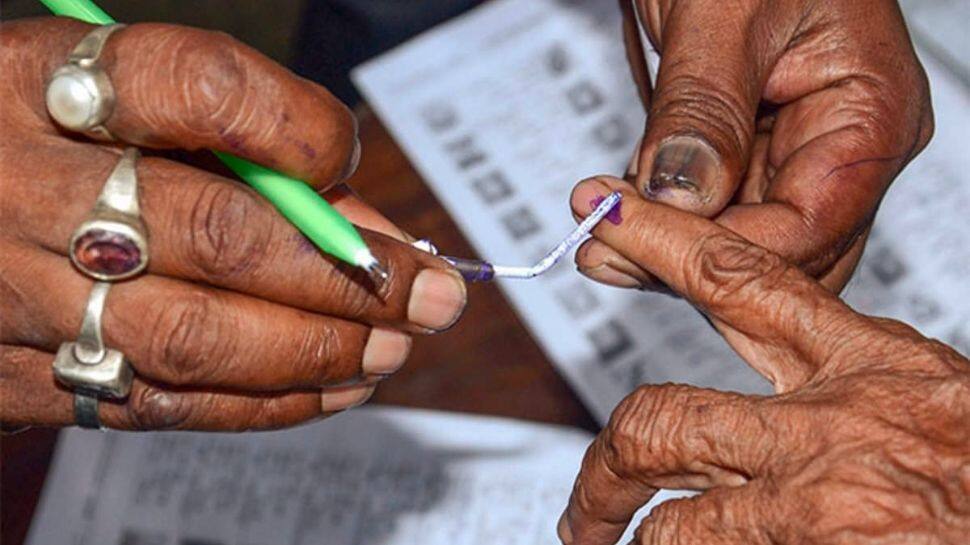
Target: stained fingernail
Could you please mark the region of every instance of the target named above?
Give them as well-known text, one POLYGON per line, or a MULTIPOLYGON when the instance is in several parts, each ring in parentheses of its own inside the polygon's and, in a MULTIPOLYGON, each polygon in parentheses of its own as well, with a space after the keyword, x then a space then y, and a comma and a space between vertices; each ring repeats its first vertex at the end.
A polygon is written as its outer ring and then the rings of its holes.
POLYGON ((719 172, 720 160, 713 148, 701 139, 691 136, 675 136, 663 142, 656 153, 650 178, 644 190, 647 196, 656 199, 685 199, 693 201, 708 199, 708 191, 715 183, 719 172))
POLYGON ((373 327, 366 343, 362 359, 362 369, 365 375, 388 375, 399 370, 404 363, 409 353, 411 345, 411 337, 404 333, 393 330, 373 327))
POLYGON ((580 268, 579 272, 585 276, 595 281, 605 284, 621 288, 634 289, 641 289, 643 285, 642 281, 626 273, 620 271, 608 265, 604 264, 591 268, 580 268))
POLYGON ((565 545, 571 545, 573 541, 573 535, 567 519, 567 515, 564 513, 559 520, 557 527, 557 532, 561 541, 565 545))
POLYGON ((458 273, 453 271, 436 269, 427 269, 418 274, 412 286, 408 310, 408 320, 417 325, 435 331, 442 331, 452 326, 459 318, 465 307, 467 299, 467 294, 464 281, 458 273))
POLYGON ((350 386, 324 391, 321 395, 321 408, 324 413, 335 412, 345 410, 359 406, 365 403, 373 394, 375 390, 375 386, 366 385, 368 386, 350 386))

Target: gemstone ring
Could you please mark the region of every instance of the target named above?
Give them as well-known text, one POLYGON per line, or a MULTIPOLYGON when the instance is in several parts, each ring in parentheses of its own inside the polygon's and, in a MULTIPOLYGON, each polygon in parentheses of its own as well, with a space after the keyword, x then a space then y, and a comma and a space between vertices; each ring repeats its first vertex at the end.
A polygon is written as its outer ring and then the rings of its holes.
POLYGON ((84 274, 96 280, 112 282, 130 278, 142 272, 147 265, 149 256, 147 230, 140 215, 136 166, 136 162, 140 154, 137 148, 129 147, 124 152, 120 160, 106 181, 101 193, 89 217, 74 231, 69 244, 70 261, 84 274))

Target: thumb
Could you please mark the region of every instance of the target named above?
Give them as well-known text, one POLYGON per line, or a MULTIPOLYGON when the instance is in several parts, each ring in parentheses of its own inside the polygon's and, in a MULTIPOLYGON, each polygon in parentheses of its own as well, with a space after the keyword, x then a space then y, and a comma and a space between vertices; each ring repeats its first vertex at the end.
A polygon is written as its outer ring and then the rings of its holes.
MULTIPOLYGON (((757 25, 740 23, 724 24, 724 9, 708 1, 674 3, 663 22, 660 40, 661 61, 638 165, 638 188, 647 198, 709 217, 721 211, 731 199, 746 170, 753 139, 757 109, 768 71, 763 52, 769 49, 766 38, 758 38, 757 25)), ((730 17, 753 20, 757 13, 732 13, 730 17)))

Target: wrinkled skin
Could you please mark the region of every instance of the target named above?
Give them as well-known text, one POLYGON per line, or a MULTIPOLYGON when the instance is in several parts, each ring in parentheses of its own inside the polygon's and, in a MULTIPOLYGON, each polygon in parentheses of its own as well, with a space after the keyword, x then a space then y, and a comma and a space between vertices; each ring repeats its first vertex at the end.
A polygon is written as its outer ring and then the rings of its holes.
POLYGON ((591 201, 612 191, 625 192, 621 226, 603 222, 593 233, 597 240, 652 274, 704 313, 732 347, 754 368, 774 383, 777 396, 751 396, 679 385, 643 386, 622 401, 588 451, 558 531, 563 543, 571 545, 612 545, 622 535, 634 514, 660 488, 702 490, 702 495, 661 504, 639 526, 634 544, 775 545, 966 544, 970 524, 970 362, 948 346, 925 337, 899 321, 862 316, 786 260, 705 218, 635 197, 635 190, 622 180, 601 177, 579 184, 572 197, 573 212, 580 218, 589 214, 591 201))
POLYGON ((378 382, 402 366, 410 347, 410 334, 444 330, 458 318, 465 300, 464 282, 440 260, 411 248, 402 232, 339 184, 355 169, 360 152, 353 115, 324 89, 298 77, 226 35, 170 25, 136 24, 111 35, 102 60, 116 90, 118 104, 105 126, 119 139, 118 146, 99 144, 57 128, 47 114, 43 98, 46 81, 91 26, 64 19, 47 18, 4 23, 0 32, 0 195, 0 421, 6 426, 73 424, 72 393, 54 381, 51 364, 59 344, 77 338, 82 311, 93 283, 73 269, 66 255, 71 232, 86 217, 125 144, 152 149, 217 150, 233 153, 308 181, 325 193, 340 211, 365 228, 363 237, 390 272, 389 282, 379 290, 359 272, 319 253, 259 195, 219 170, 200 168, 193 154, 149 153, 137 162, 142 212, 150 233, 150 264, 146 275, 114 285, 108 297, 103 329, 107 346, 125 352, 137 373, 132 393, 126 402, 101 401, 99 414, 105 426, 129 429, 237 430, 275 428, 313 419, 366 401, 378 382))
MULTIPOLYGON (((896 175, 925 147, 934 129, 927 81, 910 41, 896 0, 619 0, 626 14, 626 44, 634 75, 649 114, 643 140, 634 157, 628 179, 643 197, 703 215, 797 265, 832 291, 842 290, 857 264, 880 200, 896 175), (656 86, 651 88, 636 26, 638 18, 661 58, 656 86)), ((580 250, 576 259, 581 271, 595 280, 622 287, 646 289, 663 288, 648 272, 602 243, 591 241, 580 250)))

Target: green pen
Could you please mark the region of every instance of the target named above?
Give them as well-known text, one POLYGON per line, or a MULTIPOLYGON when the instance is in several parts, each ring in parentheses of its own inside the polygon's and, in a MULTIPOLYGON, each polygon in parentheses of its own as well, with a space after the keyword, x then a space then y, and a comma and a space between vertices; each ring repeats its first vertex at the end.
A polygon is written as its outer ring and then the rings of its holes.
MULTIPOLYGON (((321 250, 343 261, 364 269, 377 286, 381 286, 387 279, 387 273, 371 252, 353 225, 336 211, 325 199, 314 191, 308 184, 232 155, 213 151, 219 159, 270 202, 296 227, 321 250)), ((91 24, 111 24, 116 22, 91 0, 39 0, 56 15, 72 17, 91 24)))

